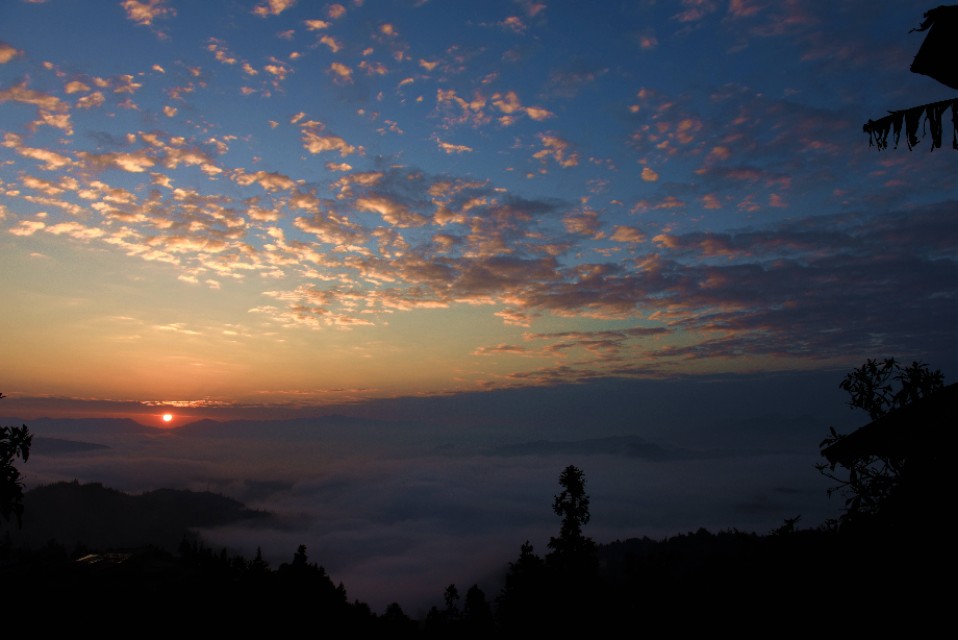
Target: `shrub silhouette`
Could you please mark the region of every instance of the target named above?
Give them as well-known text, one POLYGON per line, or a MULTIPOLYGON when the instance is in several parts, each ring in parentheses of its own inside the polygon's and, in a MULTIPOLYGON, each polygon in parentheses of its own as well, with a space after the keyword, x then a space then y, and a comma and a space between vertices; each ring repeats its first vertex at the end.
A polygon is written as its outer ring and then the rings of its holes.
MULTIPOLYGON (((18 456, 25 463, 28 459, 33 438, 25 424, 20 427, 0 427, 0 516, 4 520, 9 522, 12 516, 16 518, 18 527, 22 526, 23 503, 23 485, 21 473, 13 463, 18 456)), ((0 392, 0 398, 6 397, 0 392)))

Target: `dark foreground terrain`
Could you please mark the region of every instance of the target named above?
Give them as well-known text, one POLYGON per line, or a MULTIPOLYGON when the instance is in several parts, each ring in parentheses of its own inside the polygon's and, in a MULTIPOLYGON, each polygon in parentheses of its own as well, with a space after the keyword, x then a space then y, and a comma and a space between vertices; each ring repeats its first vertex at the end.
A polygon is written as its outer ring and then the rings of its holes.
POLYGON ((283 633, 367 632, 380 636, 512 637, 521 634, 589 634, 627 629, 674 633, 725 630, 767 634, 800 630, 818 634, 843 630, 880 631, 890 624, 917 631, 945 618, 952 605, 948 590, 936 586, 951 578, 954 561, 944 554, 946 535, 895 526, 798 529, 793 521, 768 534, 698 531, 661 540, 635 539, 573 549, 561 547, 562 532, 542 558, 526 543, 516 560, 502 570, 502 590, 488 594, 477 588, 437 587, 436 606, 415 621, 396 603, 379 613, 350 598, 345 585, 335 583, 322 567, 310 561, 305 546, 291 552, 290 561, 273 568, 259 557, 249 558, 205 546, 189 529, 247 518, 270 518, 227 498, 210 494, 164 490, 132 497, 96 484, 61 483, 27 493, 23 531, 7 526, 0 542, 0 582, 9 630, 73 630, 96 627, 117 632, 196 630, 283 633), (55 530, 63 537, 42 539, 55 530))

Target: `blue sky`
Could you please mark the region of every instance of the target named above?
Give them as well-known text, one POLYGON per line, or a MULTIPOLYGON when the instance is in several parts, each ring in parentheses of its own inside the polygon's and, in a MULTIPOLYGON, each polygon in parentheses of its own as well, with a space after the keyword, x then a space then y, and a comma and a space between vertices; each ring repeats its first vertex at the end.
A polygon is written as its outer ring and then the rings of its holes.
POLYGON ((301 404, 573 382, 605 377, 813 369, 884 356, 955 359, 955 246, 953 153, 870 149, 860 125, 885 111, 949 97, 949 89, 907 68, 924 35, 907 31, 921 22, 922 7, 901 2, 874 13, 867 3, 653 2, 578 4, 537 2, 211 3, 7 2, 0 14, 0 108, 4 112, 2 242, 9 300, 37 322, 4 321, 20 376, 7 383, 10 395, 276 404, 301 404), (76 370, 100 370, 97 382, 76 380, 76 370))

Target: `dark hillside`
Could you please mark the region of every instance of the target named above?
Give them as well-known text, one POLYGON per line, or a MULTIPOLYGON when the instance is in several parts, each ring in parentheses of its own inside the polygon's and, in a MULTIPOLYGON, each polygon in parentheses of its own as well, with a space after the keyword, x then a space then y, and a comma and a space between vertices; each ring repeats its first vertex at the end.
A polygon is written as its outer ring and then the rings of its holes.
POLYGON ((162 489, 134 496, 105 487, 100 483, 81 484, 75 481, 39 487, 25 493, 23 529, 10 531, 14 544, 37 548, 53 538, 68 549, 80 544, 90 549, 117 549, 150 546, 174 550, 192 528, 216 526, 252 518, 266 518, 269 514, 250 510, 237 501, 217 494, 184 490, 162 489))

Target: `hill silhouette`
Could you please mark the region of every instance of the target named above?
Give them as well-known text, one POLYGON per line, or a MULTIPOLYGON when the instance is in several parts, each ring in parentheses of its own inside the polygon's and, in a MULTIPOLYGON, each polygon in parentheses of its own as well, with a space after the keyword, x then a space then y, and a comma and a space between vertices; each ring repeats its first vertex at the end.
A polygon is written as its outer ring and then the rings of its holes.
POLYGON ((218 494, 185 490, 161 489, 137 495, 131 495, 94 483, 84 484, 74 481, 41 486, 25 493, 24 508, 29 517, 25 519, 21 530, 11 532, 12 542, 37 548, 53 539, 70 549, 80 544, 91 549, 119 549, 149 546, 174 550, 191 530, 198 527, 213 527, 244 520, 269 518, 269 514, 248 509, 240 502, 218 494))
POLYGON ((59 438, 41 437, 37 436, 33 438, 31 452, 34 455, 57 455, 110 449, 110 447, 102 444, 73 440, 59 438))

